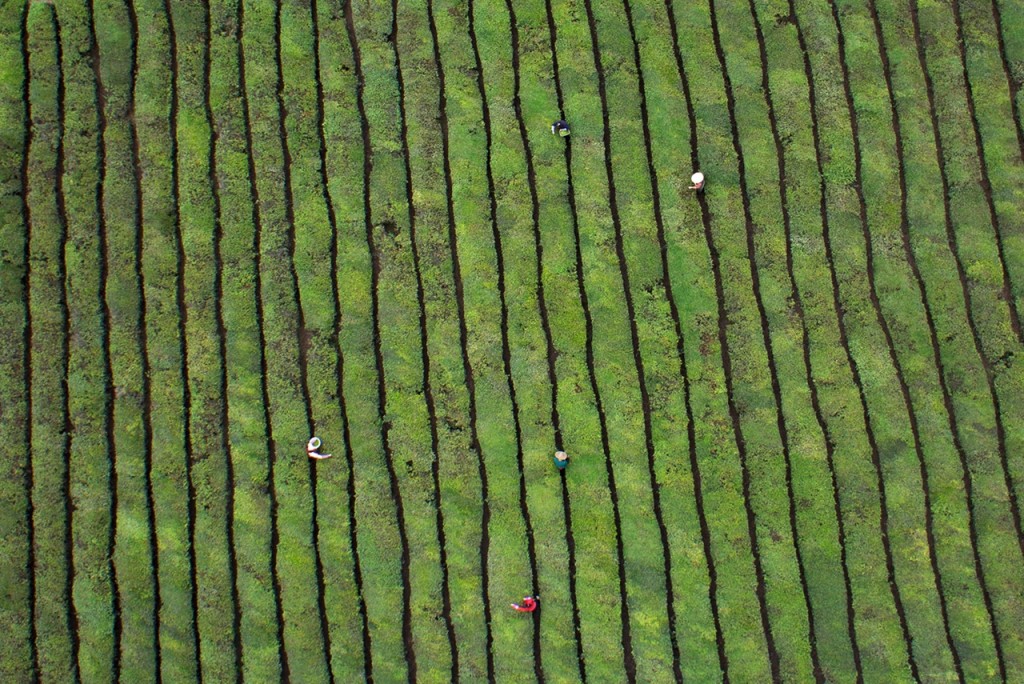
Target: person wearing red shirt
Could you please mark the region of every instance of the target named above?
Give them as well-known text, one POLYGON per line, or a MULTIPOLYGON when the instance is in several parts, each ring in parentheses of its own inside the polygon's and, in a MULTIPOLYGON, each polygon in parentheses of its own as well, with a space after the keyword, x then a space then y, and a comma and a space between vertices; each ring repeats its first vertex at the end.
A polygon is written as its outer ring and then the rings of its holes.
POLYGON ((522 600, 522 604, 512 603, 511 606, 514 610, 521 612, 534 612, 538 606, 536 598, 528 596, 522 600))

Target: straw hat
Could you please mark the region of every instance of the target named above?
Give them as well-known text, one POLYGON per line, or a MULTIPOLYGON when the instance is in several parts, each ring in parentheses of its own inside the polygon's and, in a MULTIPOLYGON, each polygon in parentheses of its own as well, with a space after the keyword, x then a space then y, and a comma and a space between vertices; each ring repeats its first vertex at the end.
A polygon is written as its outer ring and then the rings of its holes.
POLYGON ((691 180, 694 184, 698 184, 704 181, 704 174, 698 171, 691 175, 691 180))
POLYGON ((564 461, 568 459, 568 456, 566 452, 562 451, 557 451, 555 455, 556 458, 561 461, 564 461))

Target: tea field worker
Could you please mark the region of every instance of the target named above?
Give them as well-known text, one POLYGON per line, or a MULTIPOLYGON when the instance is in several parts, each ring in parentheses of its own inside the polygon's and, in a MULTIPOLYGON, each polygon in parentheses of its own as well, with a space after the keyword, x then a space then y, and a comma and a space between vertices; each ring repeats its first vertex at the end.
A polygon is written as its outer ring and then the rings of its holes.
POLYGON ((510 607, 519 612, 526 612, 531 613, 535 611, 537 607, 537 597, 532 597, 528 596, 523 598, 522 604, 512 603, 510 607))
POLYGON ((568 137, 570 134, 570 130, 569 126, 566 121, 562 120, 557 120, 551 125, 552 134, 556 134, 562 137, 568 137))
POLYGON ((556 451, 553 457, 553 461, 555 466, 560 470, 564 471, 569 461, 567 453, 563 451, 556 451))
POLYGON ((704 189, 705 182, 705 178, 703 174, 699 171, 692 174, 691 179, 692 184, 689 187, 689 189, 700 191, 704 189))
POLYGON ((307 454, 310 458, 318 460, 326 459, 331 457, 331 454, 322 454, 318 452, 321 445, 321 440, 317 437, 313 436, 307 444, 307 454))

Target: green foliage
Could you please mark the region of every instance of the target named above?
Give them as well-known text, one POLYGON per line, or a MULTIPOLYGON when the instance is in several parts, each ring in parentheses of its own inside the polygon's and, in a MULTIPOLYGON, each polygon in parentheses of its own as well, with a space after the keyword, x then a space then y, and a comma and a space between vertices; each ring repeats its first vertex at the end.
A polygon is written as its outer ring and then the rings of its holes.
MULTIPOLYGON (((35 580, 30 562, 35 549, 29 546, 35 535, 29 513, 34 476, 29 459, 31 389, 25 382, 31 372, 27 333, 29 316, 28 287, 31 255, 27 228, 26 193, 28 189, 19 164, 23 163, 29 137, 28 102, 23 100, 23 86, 28 83, 30 65, 22 51, 21 40, 27 16, 22 7, 13 5, 0 10, 0 40, 3 44, 0 72, 0 144, 0 186, 3 199, 0 203, 0 236, 4 246, 0 254, 0 323, 7 336, 0 357, 0 402, 0 437, 5 445, 5 477, 0 489, 0 541, 7 551, 0 567, 0 594, 3 606, 0 610, 0 625, 5 626, 8 637, 0 648, 0 677, 12 680, 29 679, 37 648, 34 644, 29 609, 33 596, 28 583, 35 580)), ((53 117, 52 95, 45 110, 53 117)), ((52 51, 52 36, 44 42, 52 51)))
POLYGON ((1024 495, 1024 378, 1012 312, 1023 304, 1020 114, 1024 15, 1015 4, 819 0, 413 2, 28 0, 0 5, 0 397, 0 432, 9 456, 1 490, 0 673, 4 681, 133 680, 220 681, 407 679, 430 681, 528 680, 535 666, 551 681, 621 681, 631 661, 638 681, 700 680, 753 680, 895 681, 1012 676, 1024 668, 1018 499, 1024 495), (507 607, 528 592, 542 596, 533 620, 507 607), (315 433, 332 459, 309 461, 302 446, 315 433), (709 183, 701 196, 688 189, 694 159, 709 183), (556 448, 572 458, 563 480, 550 461, 556 448), (549 133, 558 117, 572 125, 569 139, 549 133))

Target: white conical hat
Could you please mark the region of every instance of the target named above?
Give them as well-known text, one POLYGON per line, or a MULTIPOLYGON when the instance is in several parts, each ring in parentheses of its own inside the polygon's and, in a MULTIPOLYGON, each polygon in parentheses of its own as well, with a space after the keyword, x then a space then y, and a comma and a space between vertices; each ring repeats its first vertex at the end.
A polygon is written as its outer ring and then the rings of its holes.
POLYGON ((307 450, 314 450, 318 449, 321 445, 321 440, 317 437, 313 436, 309 441, 307 445, 307 450))
POLYGON ((691 180, 695 185, 704 181, 704 174, 698 171, 691 176, 691 180))

